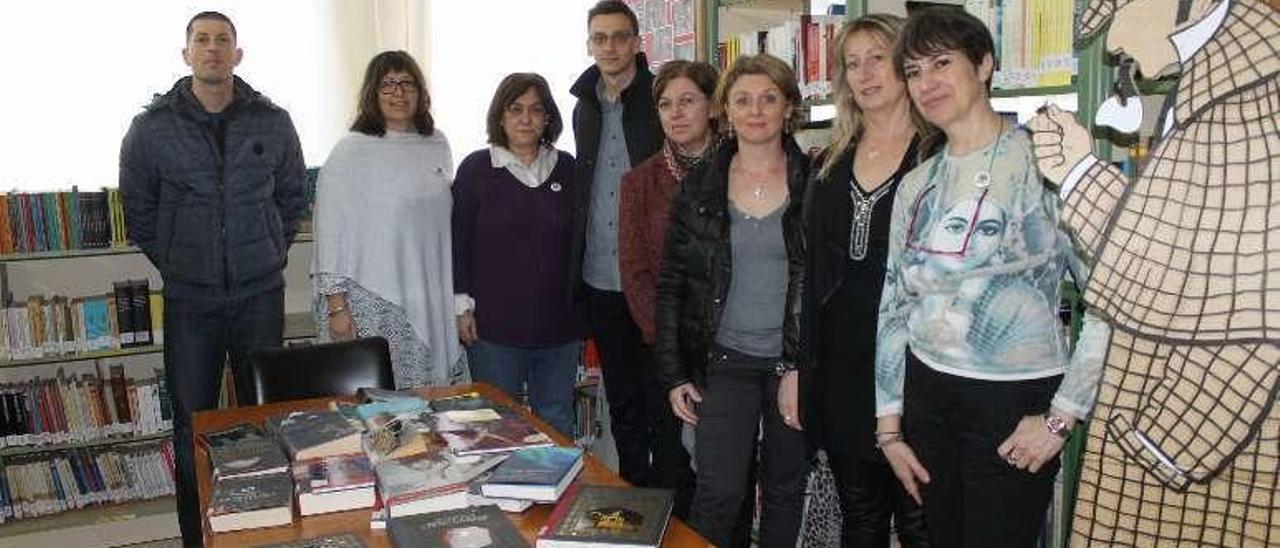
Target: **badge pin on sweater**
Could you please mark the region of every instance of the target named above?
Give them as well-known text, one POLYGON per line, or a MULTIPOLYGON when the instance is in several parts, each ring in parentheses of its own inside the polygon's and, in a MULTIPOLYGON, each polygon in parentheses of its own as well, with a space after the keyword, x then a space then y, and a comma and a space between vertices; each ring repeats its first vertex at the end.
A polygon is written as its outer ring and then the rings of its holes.
POLYGON ((549 187, 551 191, 555 192, 559 192, 563 189, 562 185, 558 182, 551 182, 549 187))

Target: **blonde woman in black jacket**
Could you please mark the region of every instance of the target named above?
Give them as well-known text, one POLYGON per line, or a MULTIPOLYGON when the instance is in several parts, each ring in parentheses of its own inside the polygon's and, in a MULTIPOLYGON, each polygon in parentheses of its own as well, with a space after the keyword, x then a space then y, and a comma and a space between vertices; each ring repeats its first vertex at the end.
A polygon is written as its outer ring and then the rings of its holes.
POLYGON ((688 174, 674 202, 656 291, 657 356, 660 378, 667 387, 674 414, 696 427, 697 484, 689 523, 717 546, 747 546, 753 488, 749 481, 756 467, 757 439, 763 443, 758 472, 764 500, 759 539, 761 547, 794 546, 798 532, 807 466, 806 447, 794 402, 798 383, 795 363, 803 351, 799 334, 803 233, 801 210, 808 168, 806 159, 790 136, 800 98, 794 74, 785 63, 767 54, 738 59, 722 79, 713 102, 722 126, 730 128, 731 136, 702 167, 688 174))

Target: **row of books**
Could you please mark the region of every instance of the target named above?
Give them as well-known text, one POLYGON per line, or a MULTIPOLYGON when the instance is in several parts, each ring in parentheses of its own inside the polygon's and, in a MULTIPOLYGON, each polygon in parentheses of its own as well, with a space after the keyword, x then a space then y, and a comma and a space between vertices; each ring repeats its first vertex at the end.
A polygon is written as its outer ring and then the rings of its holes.
POLYGON ((23 303, 5 308, 0 316, 0 361, 31 359, 110 349, 146 346, 163 343, 163 297, 158 293, 153 294, 146 279, 113 282, 112 294, 70 298, 58 295, 50 297, 31 296, 23 303))
POLYGON ((53 378, 36 377, 27 381, 0 385, 0 447, 18 447, 94 441, 118 437, 155 434, 172 430, 172 412, 168 390, 163 372, 155 368, 153 376, 139 379, 127 378, 122 365, 109 365, 109 377, 104 377, 100 369, 78 376, 68 375, 60 368, 53 378))
POLYGON ((830 97, 831 91, 830 68, 833 60, 830 56, 836 53, 833 46, 834 39, 844 18, 840 16, 803 15, 766 30, 748 32, 726 37, 724 41, 717 44, 717 62, 723 73, 738 57, 766 53, 779 58, 791 65, 795 71, 802 97, 807 100, 818 100, 830 97))
POLYGON ((0 194, 0 254, 74 250, 127 245, 127 234, 122 200, 118 189, 104 189, 98 192, 80 192, 75 186, 68 192, 18 193, 0 194))
POLYGON ((163 440, 127 446, 114 446, 107 448, 84 448, 23 455, 5 459, 0 470, 0 522, 42 516, 85 507, 155 498, 174 494, 174 459, 171 441, 163 440))
POLYGON ((996 52, 997 69, 992 78, 993 87, 999 89, 1014 89, 1049 86, 1070 86, 1072 76, 1078 72, 1074 51, 1074 0, 966 0, 964 9, 985 23, 992 35, 996 52))

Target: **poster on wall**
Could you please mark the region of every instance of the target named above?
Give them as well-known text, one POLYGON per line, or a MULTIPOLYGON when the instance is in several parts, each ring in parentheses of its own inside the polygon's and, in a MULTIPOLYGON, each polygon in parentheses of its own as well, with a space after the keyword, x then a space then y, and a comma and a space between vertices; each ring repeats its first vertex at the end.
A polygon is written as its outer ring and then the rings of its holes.
POLYGON ((699 10, 702 2, 698 0, 625 0, 637 16, 640 28, 641 46, 653 70, 667 61, 675 59, 697 60, 700 56, 698 45, 699 10))

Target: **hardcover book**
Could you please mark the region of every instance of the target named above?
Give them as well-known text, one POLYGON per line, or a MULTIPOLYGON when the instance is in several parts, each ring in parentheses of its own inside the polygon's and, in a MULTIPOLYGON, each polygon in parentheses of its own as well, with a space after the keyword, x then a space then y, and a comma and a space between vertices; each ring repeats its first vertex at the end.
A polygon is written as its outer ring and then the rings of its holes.
POLYGON ((361 452, 360 432, 339 413, 335 411, 303 411, 266 419, 267 428, 281 443, 292 460, 297 461, 335 455, 351 454, 361 452))
POLYGON ((498 452, 507 452, 524 448, 554 446, 551 438, 517 416, 503 416, 497 420, 467 423, 466 429, 440 432, 452 451, 459 455, 471 455, 498 452))
POLYGON ((439 412, 461 410, 469 410, 491 408, 498 407, 493 401, 475 392, 469 392, 464 394, 431 400, 430 404, 435 411, 439 412))
POLYGON ((359 537, 352 533, 343 533, 345 534, 333 535, 307 539, 297 540, 289 542, 258 546, 257 548, 363 548, 367 546, 359 537))
POLYGON ((284 474, 271 475, 224 480, 215 484, 208 512, 210 529, 215 532, 223 532, 244 529, 292 524, 292 482, 289 476, 284 474))
POLYGON ((226 429, 202 433, 199 440, 208 448, 214 481, 243 477, 282 473, 288 470, 289 462, 281 449, 255 425, 247 423, 241 423, 226 429))
POLYGON ((577 488, 558 504, 536 542, 537 548, 557 548, 599 546, 630 548, 658 547, 666 530, 673 504, 674 496, 672 490, 587 485, 577 488))
POLYGON ((529 546, 511 521, 496 506, 477 506, 449 511, 395 518, 390 520, 388 531, 394 544, 398 547, 470 547, 523 548, 529 546))
POLYGON ((555 502, 576 476, 583 466, 583 450, 575 447, 541 447, 516 451, 494 470, 492 474, 481 487, 482 494, 491 497, 524 499, 545 502, 555 502))
POLYGON ((372 464, 364 454, 327 457, 293 463, 292 472, 300 514, 308 515, 371 507, 374 503, 374 488, 376 480, 372 464))
POLYGON ((380 461, 375 467, 379 493, 390 517, 465 507, 467 503, 468 482, 501 462, 505 456, 487 456, 473 461, 461 462, 441 452, 432 454, 421 454, 406 458, 380 461))

